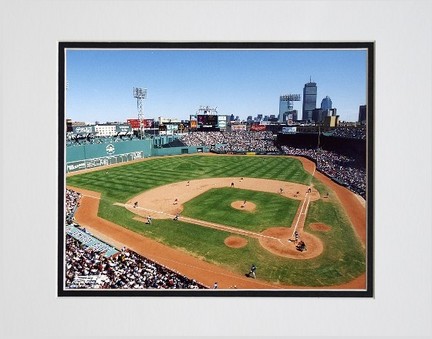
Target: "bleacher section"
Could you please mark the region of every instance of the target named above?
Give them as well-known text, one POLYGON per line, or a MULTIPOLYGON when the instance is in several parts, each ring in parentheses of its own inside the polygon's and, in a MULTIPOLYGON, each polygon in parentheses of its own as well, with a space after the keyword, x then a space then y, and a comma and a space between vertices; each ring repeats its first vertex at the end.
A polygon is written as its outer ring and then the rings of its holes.
POLYGON ((144 257, 124 247, 119 250, 97 238, 74 222, 70 222, 73 218, 70 213, 74 212, 79 204, 81 194, 67 188, 66 193, 65 240, 66 244, 65 253, 65 288, 76 289, 98 288, 107 289, 193 289, 205 289, 205 286, 144 257))
POLYGON ((65 229, 66 234, 71 236, 76 239, 85 246, 97 252, 104 252, 104 256, 108 258, 117 253, 118 253, 118 250, 111 246, 101 241, 89 234, 72 225, 68 225, 65 229))
POLYGON ((136 253, 126 248, 122 248, 118 253, 108 258, 101 253, 85 246, 78 240, 66 234, 66 263, 65 282, 66 288, 75 289, 101 289, 205 289, 205 286, 197 282, 143 257, 136 253))
POLYGON ((198 131, 183 136, 181 140, 184 143, 189 146, 208 146, 212 152, 223 154, 226 153, 237 153, 241 154, 247 152, 255 152, 261 154, 279 154, 280 150, 275 146, 273 138, 273 133, 269 131, 246 131, 224 132, 213 131, 209 132, 202 132, 198 131))

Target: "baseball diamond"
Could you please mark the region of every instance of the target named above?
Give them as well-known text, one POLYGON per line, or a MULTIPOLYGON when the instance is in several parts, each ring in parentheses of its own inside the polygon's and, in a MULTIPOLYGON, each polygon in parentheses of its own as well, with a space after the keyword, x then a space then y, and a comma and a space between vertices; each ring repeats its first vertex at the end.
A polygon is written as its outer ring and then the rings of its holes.
POLYGON ((118 249, 127 247, 140 255, 211 288, 216 280, 220 289, 236 288, 241 289, 366 289, 366 209, 364 199, 318 171, 314 162, 301 156, 268 155, 218 155, 211 153, 142 158, 129 162, 68 173, 66 180, 67 188, 81 193, 80 203, 75 214, 75 221, 104 242, 118 249), (257 266, 256 279, 245 276, 252 262, 257 266))

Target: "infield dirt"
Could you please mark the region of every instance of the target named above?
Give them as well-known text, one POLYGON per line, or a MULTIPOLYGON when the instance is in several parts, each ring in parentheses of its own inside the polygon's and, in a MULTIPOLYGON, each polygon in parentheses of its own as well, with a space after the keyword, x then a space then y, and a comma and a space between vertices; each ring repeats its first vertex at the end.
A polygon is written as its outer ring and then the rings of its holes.
MULTIPOLYGON (((170 247, 145 237, 97 216, 100 197, 98 193, 69 186, 83 195, 75 216, 78 223, 103 240, 119 248, 125 246, 141 255, 170 268, 203 284, 210 287, 217 281, 220 289, 227 289, 235 286, 239 289, 310 289, 310 287, 274 284, 258 279, 251 279, 218 266, 205 262, 182 251, 170 247)), ((176 183, 171 188, 178 186, 181 190, 161 191, 161 195, 151 199, 152 204, 149 208, 161 212, 158 217, 166 218, 182 211, 181 203, 191 199, 203 192, 205 187, 212 188, 216 185, 227 186, 235 179, 235 186, 239 188, 260 187, 249 178, 242 180, 238 178, 226 178, 226 180, 218 184, 211 179, 207 179, 191 181, 188 187, 186 182, 176 183), (191 188, 192 184, 202 188, 195 190, 185 190, 191 188)), ((332 189, 343 206, 364 247, 366 242, 366 214, 364 202, 347 189, 338 185, 321 173, 316 171, 314 163, 301 157, 294 157, 301 161, 306 171, 313 173, 316 178, 332 189)), ((292 256, 298 259, 306 259, 323 250, 319 239, 309 234, 303 232, 302 237, 308 245, 308 251, 304 252, 295 251, 294 246, 282 246, 278 249, 273 240, 266 244, 266 237, 260 237, 260 242, 263 247, 277 255, 292 256), (316 238, 318 242, 314 244, 316 238)), ((270 179, 275 184, 269 189, 273 192, 277 192, 283 183, 283 193, 293 199, 298 190, 304 193, 307 186, 294 184, 270 179)), ((366 289, 366 273, 349 282, 345 284, 321 287, 327 289, 366 289)), ((271 228, 261 234, 280 239, 288 244, 288 240, 292 235, 286 233, 286 228, 271 228)), ((126 207, 133 211, 133 202, 138 200, 140 206, 140 200, 145 193, 130 200, 126 207)), ((246 240, 242 236, 235 240, 231 239, 225 242, 226 246, 235 247, 240 238, 246 240)), ((320 199, 318 191, 312 189, 311 199, 320 199)), ((143 217, 148 216, 148 210, 141 214, 135 209, 134 213, 143 217)), ((298 198, 303 199, 305 195, 301 194, 298 198)), ((157 189, 149 190, 154 194, 157 189)), ((157 218, 156 214, 151 216, 157 218)))

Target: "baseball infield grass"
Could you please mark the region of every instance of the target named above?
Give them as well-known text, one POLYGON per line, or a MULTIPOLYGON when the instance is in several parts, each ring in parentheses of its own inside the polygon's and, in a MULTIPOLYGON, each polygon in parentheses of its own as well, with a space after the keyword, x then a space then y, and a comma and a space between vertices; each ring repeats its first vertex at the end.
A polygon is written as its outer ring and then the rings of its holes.
POLYGON ((182 215, 193 218, 199 217, 199 219, 207 221, 236 227, 255 232, 261 232, 270 227, 287 225, 291 225, 296 212, 300 203, 299 200, 288 199, 277 194, 268 193, 234 188, 220 188, 218 189, 212 189, 185 203, 182 215), (256 207, 254 212, 237 210, 230 206, 233 201, 246 201, 249 203, 254 203, 256 207))
MULTIPOLYGON (((154 220, 151 227, 132 218, 136 215, 122 207, 112 205, 116 202, 124 202, 144 191, 158 186, 180 181, 214 177, 251 177, 275 179, 306 184, 311 180, 321 194, 329 192, 332 197, 332 191, 305 172, 299 160, 285 157, 198 156, 156 158, 141 162, 68 177, 67 184, 102 193, 99 210, 99 216, 141 234, 187 252, 203 260, 220 265, 241 274, 247 273, 251 263, 255 263, 258 267, 257 276, 261 279, 277 283, 302 286, 318 287, 346 283, 366 271, 365 252, 341 206, 334 199, 324 202, 320 200, 311 202, 305 224, 305 231, 312 233, 324 242, 324 251, 317 257, 306 260, 291 259, 274 255, 260 246, 258 240, 250 237, 246 246, 241 248, 232 248, 225 246, 224 241, 230 233, 180 221, 164 220, 154 220), (316 222, 331 225, 331 229, 325 232, 312 230, 309 225, 316 222)), ((186 203, 183 215, 255 231, 261 231, 265 228, 276 226, 290 225, 300 202, 269 193, 223 188, 209 191, 186 203), (232 201, 245 199, 255 203, 257 207, 254 213, 233 210, 229 205, 232 201)))

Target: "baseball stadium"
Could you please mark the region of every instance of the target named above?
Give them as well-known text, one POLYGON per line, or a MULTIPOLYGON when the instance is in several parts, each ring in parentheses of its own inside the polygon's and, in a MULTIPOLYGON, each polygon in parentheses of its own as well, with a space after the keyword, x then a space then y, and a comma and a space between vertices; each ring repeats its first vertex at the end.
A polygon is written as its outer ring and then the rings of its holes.
POLYGON ((216 295, 220 293, 237 295, 257 293, 299 292, 334 293, 344 291, 361 293, 369 290, 368 263, 369 254, 368 237, 371 233, 367 222, 366 127, 336 127, 326 132, 310 131, 291 133, 245 126, 243 130, 196 129, 164 135, 144 134, 143 138, 127 134, 101 138, 89 136, 67 138, 65 148, 65 195, 61 200, 65 207, 60 258, 65 258, 60 264, 61 289, 66 296, 81 291, 129 293, 133 295, 216 295))

